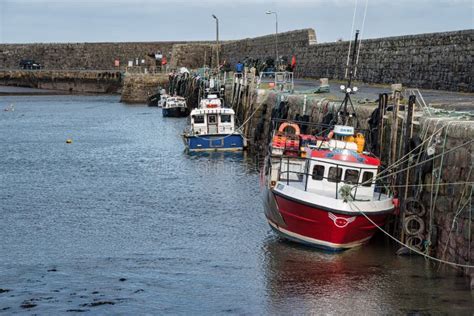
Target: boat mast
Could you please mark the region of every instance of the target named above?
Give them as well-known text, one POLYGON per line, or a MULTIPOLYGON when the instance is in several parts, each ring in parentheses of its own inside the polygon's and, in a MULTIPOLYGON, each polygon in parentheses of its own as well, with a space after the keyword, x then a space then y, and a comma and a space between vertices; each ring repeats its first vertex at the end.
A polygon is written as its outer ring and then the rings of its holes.
MULTIPOLYGON (((354 43, 351 61, 347 66, 346 73, 349 73, 348 82, 347 86, 345 88, 342 84, 341 89, 345 91, 345 96, 340 106, 337 114, 341 119, 342 125, 347 125, 350 117, 354 116, 357 121, 358 126, 358 122, 353 103, 350 95, 358 90, 352 87, 352 80, 354 79, 354 75, 357 67, 357 63, 356 59, 357 55, 357 46, 358 42, 359 30, 356 30, 354 43), (350 103, 353 113, 348 113, 348 106, 350 103)), ((338 121, 338 118, 335 120, 338 121)))

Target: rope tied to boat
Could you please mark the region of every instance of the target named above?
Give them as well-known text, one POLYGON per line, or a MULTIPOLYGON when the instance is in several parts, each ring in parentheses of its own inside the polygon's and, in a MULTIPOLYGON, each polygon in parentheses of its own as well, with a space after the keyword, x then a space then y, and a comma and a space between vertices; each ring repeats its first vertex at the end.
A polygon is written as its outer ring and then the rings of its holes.
POLYGON ((381 227, 376 223, 359 208, 354 202, 350 201, 350 205, 354 207, 361 214, 373 225, 387 236, 399 244, 416 253, 426 258, 427 259, 441 263, 442 263, 453 266, 467 268, 474 268, 474 265, 466 264, 462 264, 448 261, 437 258, 424 253, 409 245, 404 243, 389 233, 381 227))

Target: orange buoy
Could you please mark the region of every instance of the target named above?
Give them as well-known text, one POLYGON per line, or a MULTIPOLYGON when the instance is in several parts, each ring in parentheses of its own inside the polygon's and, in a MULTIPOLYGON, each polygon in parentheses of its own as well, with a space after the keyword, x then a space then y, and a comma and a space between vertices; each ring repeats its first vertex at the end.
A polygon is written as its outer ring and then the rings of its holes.
POLYGON ((286 122, 282 124, 281 124, 278 130, 278 131, 283 133, 284 132, 286 128, 290 127, 293 128, 294 132, 294 133, 296 136, 300 135, 300 129, 298 125, 294 123, 290 123, 286 122))

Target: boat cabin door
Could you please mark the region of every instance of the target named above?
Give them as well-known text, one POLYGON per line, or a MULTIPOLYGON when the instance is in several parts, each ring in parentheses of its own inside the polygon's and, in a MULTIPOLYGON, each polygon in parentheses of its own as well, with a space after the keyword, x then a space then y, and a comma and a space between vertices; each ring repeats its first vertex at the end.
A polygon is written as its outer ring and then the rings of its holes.
POLYGON ((217 134, 218 132, 217 114, 211 114, 207 116, 208 120, 208 134, 217 134))

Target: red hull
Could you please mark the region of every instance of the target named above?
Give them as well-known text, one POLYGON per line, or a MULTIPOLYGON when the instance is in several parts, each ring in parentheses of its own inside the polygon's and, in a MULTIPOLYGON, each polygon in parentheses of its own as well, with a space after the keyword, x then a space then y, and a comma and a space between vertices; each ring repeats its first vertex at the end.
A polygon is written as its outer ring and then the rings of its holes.
MULTIPOLYGON (((292 240, 306 244, 333 250, 342 250, 358 246, 369 240, 373 236, 377 229, 377 227, 361 214, 344 215, 337 212, 337 210, 327 210, 315 205, 311 206, 302 203, 274 193, 269 190, 267 199, 275 199, 276 203, 270 200, 267 204, 266 215, 271 226, 285 237, 292 240), (278 210, 269 210, 273 207, 278 210)), ((368 217, 379 226, 383 226, 389 213, 385 212, 374 215, 368 217)))

